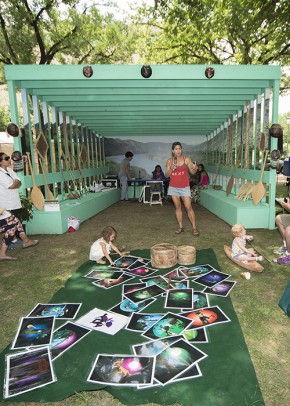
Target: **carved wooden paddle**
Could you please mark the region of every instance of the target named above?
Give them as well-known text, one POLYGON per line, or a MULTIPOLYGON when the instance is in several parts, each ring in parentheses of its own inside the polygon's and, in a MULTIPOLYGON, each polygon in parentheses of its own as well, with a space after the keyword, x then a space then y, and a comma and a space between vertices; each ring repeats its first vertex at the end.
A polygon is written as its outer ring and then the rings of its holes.
POLYGON ((42 160, 40 157, 40 160, 39 160, 41 168, 43 173, 46 189, 46 194, 47 200, 52 201, 50 200, 54 200, 54 196, 50 189, 49 188, 45 173, 43 166, 42 160))
POLYGON ((241 149, 241 145, 240 144, 237 154, 236 162, 233 171, 226 188, 226 196, 227 196, 231 193, 234 183, 235 177, 234 177, 236 169, 238 164, 238 160, 240 156, 241 149))
POLYGON ((33 187, 31 191, 31 198, 32 202, 36 208, 40 211, 42 211, 44 207, 44 197, 41 191, 36 184, 35 180, 29 152, 27 152, 27 156, 28 162, 30 169, 32 177, 33 185, 33 187))
POLYGON ((260 178, 259 182, 255 185, 252 192, 252 196, 254 204, 256 205, 261 201, 264 196, 266 192, 264 184, 263 185, 262 180, 266 163, 267 161, 268 151, 266 151, 263 166, 261 170, 260 178))

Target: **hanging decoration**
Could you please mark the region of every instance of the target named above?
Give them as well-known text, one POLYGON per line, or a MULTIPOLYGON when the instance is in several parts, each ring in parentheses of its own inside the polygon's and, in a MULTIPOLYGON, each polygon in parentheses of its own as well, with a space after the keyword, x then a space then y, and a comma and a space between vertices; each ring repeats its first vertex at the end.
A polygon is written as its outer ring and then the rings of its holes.
POLYGON ((205 76, 209 79, 213 78, 215 73, 215 72, 214 68, 210 67, 207 67, 205 70, 205 76))
POLYGON ((88 78, 90 78, 93 74, 93 70, 91 66, 85 66, 83 69, 83 75, 88 78))
POLYGON ((17 124, 11 122, 7 124, 6 130, 7 134, 13 137, 17 137, 20 133, 20 130, 17 124))
POLYGON ((147 78, 151 77, 152 73, 152 67, 151 69, 150 65, 143 65, 141 69, 141 73, 142 77, 147 78))
POLYGON ((282 154, 283 150, 283 130, 280 124, 272 124, 270 128, 269 129, 269 135, 274 138, 277 138, 278 144, 278 149, 282 154))

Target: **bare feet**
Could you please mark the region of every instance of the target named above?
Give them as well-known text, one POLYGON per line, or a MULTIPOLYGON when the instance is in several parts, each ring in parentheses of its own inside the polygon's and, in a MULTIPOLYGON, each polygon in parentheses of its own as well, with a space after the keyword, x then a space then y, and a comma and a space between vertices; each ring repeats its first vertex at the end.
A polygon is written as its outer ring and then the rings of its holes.
POLYGON ((101 259, 100 259, 96 262, 100 264, 104 264, 107 262, 101 259))

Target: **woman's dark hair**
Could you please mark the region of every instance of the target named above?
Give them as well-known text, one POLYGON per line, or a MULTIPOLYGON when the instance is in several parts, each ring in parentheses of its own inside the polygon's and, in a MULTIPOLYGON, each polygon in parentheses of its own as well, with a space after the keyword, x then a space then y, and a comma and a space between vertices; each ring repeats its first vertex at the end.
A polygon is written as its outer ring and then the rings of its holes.
POLYGON ((172 145, 172 151, 176 146, 180 146, 182 149, 182 146, 180 142, 174 142, 172 145))
POLYGON ((107 228, 106 226, 102 232, 102 236, 106 242, 109 242, 109 239, 112 234, 113 234, 114 232, 116 237, 117 233, 115 229, 111 226, 108 226, 107 228))
POLYGON ((125 157, 127 158, 132 157, 135 155, 130 151, 129 151, 125 153, 125 157))
POLYGON ((158 167, 159 168, 161 172, 162 169, 160 165, 156 165, 155 168, 154 172, 155 170, 156 172, 158 167))
POLYGON ((3 159, 4 155, 7 155, 3 152, 0 152, 0 162, 4 160, 3 159))
POLYGON ((200 166, 203 172, 205 169, 204 170, 204 165, 202 164, 198 164, 199 168, 200 166))

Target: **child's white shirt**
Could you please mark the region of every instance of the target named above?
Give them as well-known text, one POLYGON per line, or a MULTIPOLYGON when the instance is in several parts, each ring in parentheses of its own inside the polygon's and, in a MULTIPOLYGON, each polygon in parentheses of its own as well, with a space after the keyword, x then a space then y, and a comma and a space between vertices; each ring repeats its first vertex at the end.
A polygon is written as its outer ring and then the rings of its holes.
POLYGON ((104 254, 100 243, 104 243, 107 253, 109 254, 111 250, 111 246, 110 243, 107 242, 103 239, 105 238, 99 238, 98 240, 93 243, 90 249, 89 259, 93 261, 97 261, 103 257, 104 257, 104 254))

